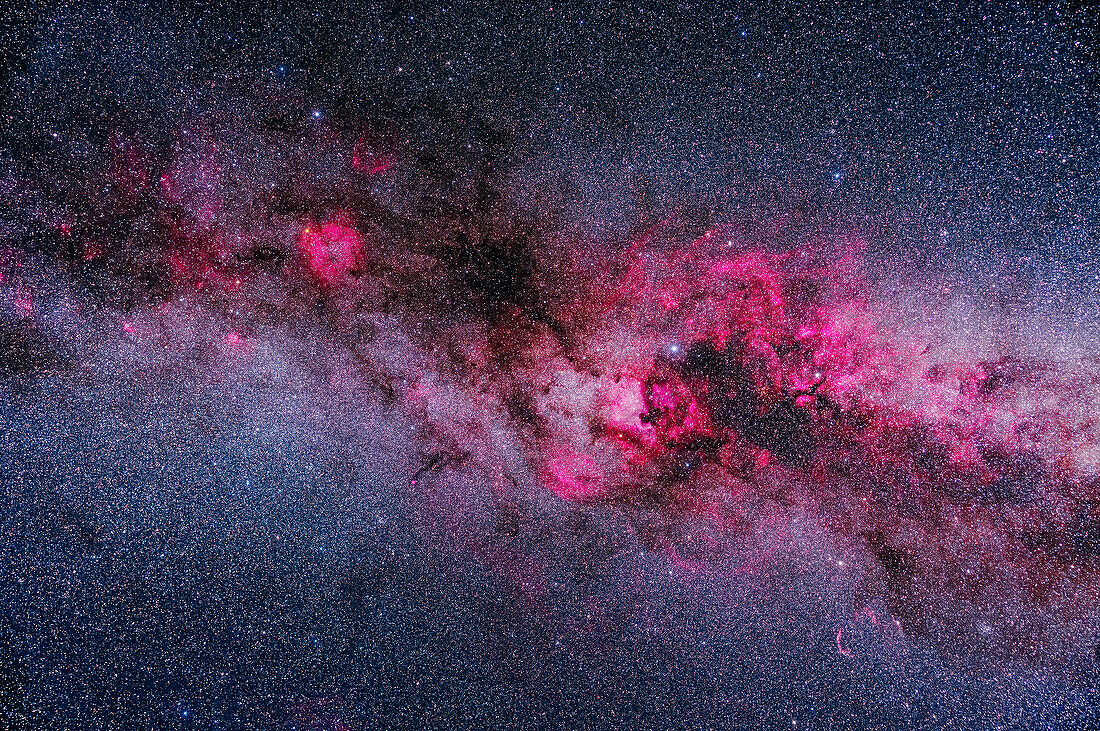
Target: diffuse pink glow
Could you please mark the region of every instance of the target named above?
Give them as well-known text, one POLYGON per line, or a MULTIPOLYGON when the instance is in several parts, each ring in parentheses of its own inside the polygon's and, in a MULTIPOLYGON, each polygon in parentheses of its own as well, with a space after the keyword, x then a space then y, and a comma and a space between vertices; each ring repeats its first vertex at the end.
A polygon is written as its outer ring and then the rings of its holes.
POLYGON ((562 498, 575 501, 586 501, 600 497, 604 494, 606 477, 592 458, 576 453, 561 447, 548 462, 549 476, 549 485, 562 498))
POLYGON ((299 249, 303 253, 312 272, 326 284, 336 283, 359 266, 364 255, 363 239, 357 230, 350 226, 336 221, 304 226, 298 238, 299 249))
POLYGON ((352 154, 352 164, 355 169, 370 176, 377 176, 388 172, 397 162, 396 146, 392 140, 366 130, 359 137, 354 146, 352 154))
MULTIPOLYGON (((1028 602, 1046 608, 1059 601, 1067 614, 1091 611, 1089 591, 1100 584, 1096 563, 1061 536, 1091 534, 1097 483, 1079 477, 1071 463, 1033 454, 1016 431, 1029 416, 1013 410, 1003 384, 1020 377, 1009 363, 932 364, 920 347, 884 332, 867 306, 849 249, 834 266, 810 265, 804 251, 775 254, 732 243, 734 237, 713 229, 682 248, 655 240, 662 223, 634 241, 605 282, 579 269, 576 300, 561 305, 566 314, 585 313, 570 345, 518 305, 501 322, 475 323, 480 340, 455 339, 461 368, 480 372, 469 379, 491 393, 500 382, 527 399, 481 399, 482 391, 471 392, 472 411, 515 401, 515 414, 538 426, 522 437, 539 483, 567 503, 615 505, 636 520, 641 544, 670 556, 673 565, 696 575, 719 547, 686 544, 684 522, 706 522, 731 545, 760 529, 766 515, 806 510, 837 534, 866 547, 883 604, 897 626, 917 635, 935 624, 965 635, 967 614, 930 617, 931 607, 999 602, 1012 588, 995 578, 1013 572, 1027 575, 1028 602), (960 576, 957 555, 990 542, 1001 549, 976 555, 976 576, 960 576), (554 389, 542 390, 549 362, 571 374, 554 389), (1081 589, 1069 600, 1057 598, 1055 588, 1071 574, 1081 589), (621 342, 600 340, 615 331, 621 342), (559 363, 565 349, 572 361, 559 363)), ((241 289, 244 265, 209 225, 222 210, 208 193, 221 172, 212 154, 165 172, 160 192, 173 207, 169 262, 175 283, 220 294, 241 289)), ((375 270, 400 271, 402 262, 375 262, 352 206, 298 221, 295 244, 312 282, 326 296, 374 284, 375 270)), ((395 163, 388 148, 364 137, 356 143, 351 164, 366 175, 381 175, 395 163)), ((449 444, 478 439, 478 415, 451 413, 437 428, 449 444)), ((725 566, 732 573, 763 571, 779 545, 773 539, 754 554, 725 566)), ((409 407, 451 398, 428 386, 415 386, 406 394, 409 407)), ((245 342, 236 331, 223 335, 230 347, 245 342)), ((837 634, 838 652, 851 654, 850 644, 837 634)), ((411 484, 421 490, 428 481, 417 474, 411 484)), ((424 271, 431 270, 432 256, 426 247, 424 271)), ((456 275, 438 260, 440 276, 456 275)), ((419 268, 401 272, 415 282, 419 268)))
MULTIPOLYGON (((1029 601, 1044 607, 1053 602, 1082 614, 1099 603, 1086 587, 1100 583, 1095 562, 1075 554, 1057 535, 1081 535, 1089 506, 1100 499, 1095 482, 1072 477, 1009 434, 1026 417, 999 404, 1007 373, 1013 373, 1013 363, 959 364, 954 381, 942 367, 929 368, 917 344, 898 343, 880 330, 850 281, 838 282, 829 269, 801 270, 792 264, 799 257, 749 253, 711 257, 706 242, 719 238, 712 232, 681 253, 629 251, 632 261, 606 306, 610 317, 621 312, 651 331, 665 332, 676 347, 658 352, 644 374, 624 376, 633 366, 623 363, 618 388, 608 392, 599 412, 609 415, 593 445, 611 444, 621 457, 618 464, 596 463, 582 451, 552 458, 550 487, 563 499, 666 508, 672 514, 722 514, 730 526, 742 525, 739 505, 751 495, 772 495, 781 480, 788 503, 813 509, 839 534, 867 538, 895 627, 920 631, 929 622, 930 594, 945 594, 956 607, 1002 602, 1016 587, 995 577, 1008 573, 1032 576, 1029 601), (958 556, 991 542, 1002 548, 973 554, 981 569, 959 577, 958 556), (1069 603, 1050 589, 1072 573, 1082 588, 1069 603)), ((974 627, 963 612, 939 617, 941 633, 967 635, 974 627)), ((653 543, 687 571, 690 563, 674 540, 660 534, 653 543)), ((851 649, 837 632, 837 652, 850 657, 851 649)), ((879 627, 877 615, 868 607, 861 614, 879 627)))

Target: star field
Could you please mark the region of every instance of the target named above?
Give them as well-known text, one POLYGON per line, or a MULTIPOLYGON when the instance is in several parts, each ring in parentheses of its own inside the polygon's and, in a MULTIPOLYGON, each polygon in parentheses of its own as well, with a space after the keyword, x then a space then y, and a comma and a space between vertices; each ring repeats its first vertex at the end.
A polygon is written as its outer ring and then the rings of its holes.
POLYGON ((652 728, 917 729, 1095 729, 1100 722, 1100 453, 1097 262, 1100 127, 1096 10, 1065 5, 920 3, 520 6, 295 3, 13 2, 0 12, 0 729, 652 728))

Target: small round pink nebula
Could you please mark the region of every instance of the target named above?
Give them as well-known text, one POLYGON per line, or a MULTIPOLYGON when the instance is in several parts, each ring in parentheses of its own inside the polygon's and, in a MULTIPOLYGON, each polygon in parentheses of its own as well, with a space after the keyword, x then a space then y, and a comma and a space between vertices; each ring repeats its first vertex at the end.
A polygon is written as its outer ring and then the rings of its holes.
POLYGON ((305 227, 300 234, 298 241, 299 248, 305 256, 311 270, 323 281, 330 284, 345 276, 358 265, 363 249, 362 237, 354 228, 340 223, 330 222, 305 227))

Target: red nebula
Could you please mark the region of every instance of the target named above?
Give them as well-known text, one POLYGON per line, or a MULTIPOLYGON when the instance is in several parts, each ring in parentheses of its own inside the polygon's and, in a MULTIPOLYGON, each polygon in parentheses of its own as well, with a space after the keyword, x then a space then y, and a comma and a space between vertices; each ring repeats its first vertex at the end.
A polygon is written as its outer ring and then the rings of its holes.
POLYGON ((303 229, 298 240, 299 249, 305 256, 311 270, 326 284, 332 284, 349 274, 359 265, 363 252, 363 243, 361 235, 353 228, 341 223, 330 222, 317 225, 310 225, 303 229))
POLYGON ((395 147, 392 142, 365 131, 357 140, 352 152, 352 165, 358 170, 369 175, 380 175, 388 171, 396 164, 397 158, 395 147))
MULTIPOLYGON (((670 541, 659 534, 652 543, 677 553, 675 515, 714 515, 737 527, 742 506, 765 501, 811 509, 829 527, 864 544, 886 608, 905 629, 931 638, 944 648, 982 639, 985 626, 998 635, 997 653, 1041 654, 1043 627, 1020 627, 1005 608, 1016 599, 1070 621, 1100 610, 1100 482, 1086 470, 1074 475, 1071 459, 1029 433, 1077 434, 1062 414, 1025 411, 1028 399, 1058 388, 1056 375, 1012 359, 948 366, 929 363, 918 345, 905 344, 876 327, 868 307, 842 273, 803 266, 795 255, 709 253, 698 241, 688 251, 637 252, 607 304, 607 316, 659 334, 666 343, 638 373, 624 362, 617 388, 605 392, 590 455, 575 449, 572 435, 548 446, 547 484, 561 499, 667 512, 670 541)), ((847 656, 852 649, 837 635, 838 651, 847 656)), ((640 523, 664 526, 658 518, 639 516, 640 523)), ((1065 382, 1066 394, 1081 386, 1065 382)))
POLYGON ((605 476, 595 461, 588 457, 563 448, 557 451, 549 460, 546 478, 551 488, 563 499, 575 501, 585 501, 603 497, 605 476))

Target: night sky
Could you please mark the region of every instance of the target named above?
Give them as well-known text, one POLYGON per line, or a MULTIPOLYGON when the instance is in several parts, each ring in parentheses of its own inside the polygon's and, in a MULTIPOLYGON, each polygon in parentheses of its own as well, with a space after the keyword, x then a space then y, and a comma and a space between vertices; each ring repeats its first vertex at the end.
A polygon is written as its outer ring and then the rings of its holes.
POLYGON ((12 0, 0 12, 0 729, 253 729, 351 731, 378 728, 1100 729, 1100 74, 1097 10, 1031 4, 545 5, 541 8, 337 3, 41 3, 12 0))

